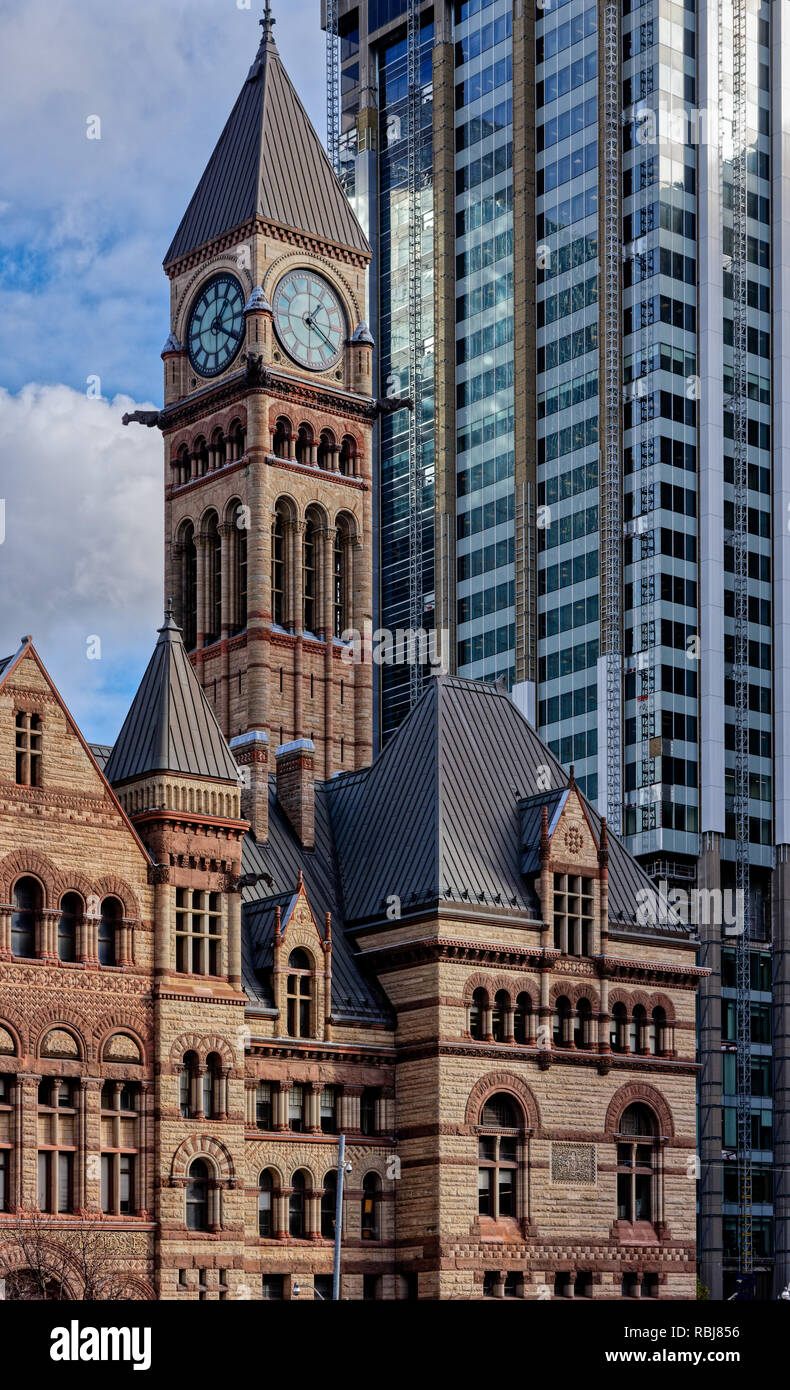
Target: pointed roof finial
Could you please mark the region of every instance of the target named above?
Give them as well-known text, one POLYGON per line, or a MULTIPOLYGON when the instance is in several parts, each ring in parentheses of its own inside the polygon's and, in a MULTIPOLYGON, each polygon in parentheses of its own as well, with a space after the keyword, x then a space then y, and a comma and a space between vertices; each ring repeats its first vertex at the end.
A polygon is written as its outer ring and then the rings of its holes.
POLYGON ((263 18, 259 22, 263 31, 262 36, 262 44, 273 42, 273 35, 272 31, 275 20, 271 12, 269 0, 266 0, 263 18))
POLYGON ((569 771, 569 780, 568 785, 569 789, 575 788, 576 784, 575 773, 575 765, 571 763, 569 771))

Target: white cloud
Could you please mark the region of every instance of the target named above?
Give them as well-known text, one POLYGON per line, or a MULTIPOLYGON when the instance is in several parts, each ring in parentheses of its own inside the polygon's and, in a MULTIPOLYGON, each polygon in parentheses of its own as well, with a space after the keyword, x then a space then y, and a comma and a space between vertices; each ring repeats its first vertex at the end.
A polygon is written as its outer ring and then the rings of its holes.
MULTIPOLYGON (((246 76, 257 49, 262 1, 240 8, 234 0, 139 0, 125 8, 91 0, 68 6, 68 20, 53 16, 52 0, 26 0, 25 5, 2 5, 3 81, 0 91, 0 126, 9 133, 0 170, 0 320, 6 328, 0 340, 0 381, 15 390, 29 380, 64 381, 80 389, 89 373, 101 374, 109 391, 158 396, 161 390, 160 349, 168 330, 168 286, 160 264, 246 76), (101 140, 86 139, 86 120, 95 114, 101 118, 101 140)), ((320 134, 324 127, 324 37, 319 26, 319 0, 295 0, 277 7, 275 35, 286 66, 320 134)))
POLYGON ((29 385, 16 395, 0 390, 0 494, 5 500, 5 541, 0 547, 0 585, 4 599, 0 619, 0 656, 16 650, 21 636, 30 632, 41 657, 86 736, 97 741, 114 740, 155 642, 155 630, 162 618, 163 520, 162 446, 159 431, 121 424, 122 413, 138 407, 128 398, 90 399, 66 386, 29 385), (101 660, 88 660, 88 638, 101 638, 101 660))

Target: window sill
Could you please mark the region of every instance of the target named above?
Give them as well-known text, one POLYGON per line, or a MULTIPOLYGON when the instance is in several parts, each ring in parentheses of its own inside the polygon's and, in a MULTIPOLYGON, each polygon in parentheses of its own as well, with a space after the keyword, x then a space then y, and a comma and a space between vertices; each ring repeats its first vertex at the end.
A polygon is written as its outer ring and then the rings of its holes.
POLYGON ((649 1221, 630 1222, 618 1219, 612 1224, 611 1235, 620 1245, 659 1245, 666 1233, 661 1234, 655 1225, 649 1221))

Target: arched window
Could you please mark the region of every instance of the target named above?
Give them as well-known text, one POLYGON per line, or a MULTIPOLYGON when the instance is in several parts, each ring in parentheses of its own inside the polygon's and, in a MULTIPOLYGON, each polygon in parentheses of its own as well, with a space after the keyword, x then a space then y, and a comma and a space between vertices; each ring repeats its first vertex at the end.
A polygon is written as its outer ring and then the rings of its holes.
POLYGON ((645 1008, 641 1005, 636 1005, 633 1010, 632 1019, 629 1028, 629 1046, 632 1053, 642 1053, 646 1047, 647 1018, 645 1008))
POLYGON ((289 445, 291 438, 291 427, 290 423, 286 417, 279 417, 276 422, 273 440, 273 451, 276 457, 283 458, 289 458, 289 445))
POLYGON ((478 988, 473 992, 469 1013, 469 1027, 470 1035, 473 1040, 485 1041, 485 1013, 488 1007, 489 1000, 487 991, 483 988, 478 988))
POLYGON ((495 1042, 502 1042, 506 1041, 507 1021, 507 1016, 510 1009, 510 997, 507 991, 499 990, 495 996, 492 1017, 492 1032, 495 1042))
POLYGON ((276 1234, 274 1222, 274 1201, 277 1188, 276 1176, 272 1170, 265 1170, 260 1174, 258 1188, 258 1233, 260 1237, 271 1238, 276 1234))
POLYGON ((667 1040, 667 1022, 665 1009, 659 1006, 652 1011, 651 1022, 648 1029, 648 1047, 650 1052, 656 1055, 662 1055, 669 1050, 667 1040))
POLYGON ((288 1035, 292 1037, 310 1037, 311 1033, 312 974, 310 958, 303 949, 295 949, 289 955, 289 973, 287 979, 287 1023, 288 1035))
POLYGON ((247 572, 248 540, 246 522, 248 513, 241 503, 233 505, 231 512, 233 556, 233 612, 232 633, 237 634, 247 627, 247 572))
POLYGON ((216 1118, 220 1110, 219 1097, 219 1092, 221 1076, 221 1059, 215 1052, 208 1056, 202 1080, 203 1101, 202 1106, 204 1117, 208 1119, 216 1118))
POLYGON ((212 471, 223 467, 226 460, 226 447, 225 438, 222 429, 218 428, 212 433, 210 449, 210 464, 212 471))
POLYGON ((514 1015, 514 1035, 516 1044, 526 1044, 528 1040, 529 1021, 531 1014, 531 1001, 529 995, 523 992, 518 995, 514 1015))
POLYGON ((306 1173, 299 1171, 293 1175, 291 1182, 291 1192, 289 1198, 289 1235, 293 1238, 304 1238, 306 1231, 306 1214, 308 1183, 306 1173))
POLYGON ((73 963, 76 959, 76 948, 77 926, 83 915, 82 902, 79 896, 74 893, 68 893, 62 899, 60 915, 58 923, 58 956, 61 961, 73 963))
POLYGON ((590 1001, 586 998, 581 998, 577 1004, 574 1032, 574 1042, 576 1047, 580 1049, 588 1049, 593 1046, 592 1023, 592 1009, 590 1001))
POLYGON ((303 628, 310 633, 315 633, 317 608, 316 602, 317 556, 317 544, 316 527, 312 517, 306 518, 303 542, 303 628))
POLYGON ((380 1232, 381 1179, 377 1173, 371 1171, 363 1178, 363 1190, 361 1214, 361 1235, 363 1240, 380 1240, 380 1232))
POLYGON ((179 1101, 181 1117, 187 1119, 194 1117, 195 1109, 195 1096, 199 1071, 199 1064, 197 1054, 193 1051, 188 1051, 183 1058, 181 1070, 179 1076, 179 1101))
POLYGON ((193 650, 197 642, 197 550, 193 523, 189 522, 183 528, 181 539, 181 625, 183 629, 184 641, 187 650, 193 650))
POLYGON ((196 465, 196 472, 198 477, 204 477, 209 469, 209 450, 205 438, 201 436, 195 442, 194 448, 196 465))
POLYGON ((657 1126, 654 1114, 645 1104, 637 1103, 628 1107, 622 1115, 617 1136, 617 1219, 633 1223, 639 1221, 649 1222, 653 1221, 654 1199, 654 1179, 657 1126))
POLYGON ((228 437, 228 452, 227 456, 229 461, 236 461, 242 458, 245 452, 246 446, 246 432, 243 423, 239 420, 234 420, 230 425, 228 437))
POLYGON ((122 910, 120 903, 114 899, 105 899, 101 905, 101 913, 98 928, 98 957, 101 965, 112 966, 116 964, 117 957, 116 944, 117 929, 121 922, 122 910))
POLYGON ((325 1174, 323 1182, 323 1190, 321 1198, 321 1237, 328 1240, 334 1239, 335 1231, 337 1196, 337 1173, 334 1169, 325 1174))
POLYGON ((328 429, 321 432, 318 448, 317 461, 320 468, 328 471, 332 470, 334 456, 336 447, 334 435, 328 429))
POLYGON ((301 464, 306 465, 310 465, 313 460, 313 452, 314 438, 312 429, 309 425, 303 424, 299 428, 296 443, 296 461, 301 464))
POLYGON ((279 505, 275 510, 272 523, 271 544, 271 568, 272 614, 273 622, 282 627, 285 622, 285 600, 286 596, 285 577, 285 526, 283 513, 279 505))
POLYGON ((192 1162, 189 1172, 186 1193, 186 1217, 188 1230, 207 1231, 209 1227, 209 1167, 205 1161, 198 1159, 192 1162))
POLYGON ((556 1003, 553 1019, 553 1045, 558 1048, 567 1046, 571 1040, 571 1027, 572 1013, 570 1001, 566 996, 561 996, 556 1003))
POLYGON ((514 1102, 507 1094, 497 1093, 489 1098, 483 1108, 480 1118, 480 1133, 478 1143, 478 1215, 496 1220, 516 1217, 518 1150, 518 1136, 516 1132, 521 1126, 521 1118, 514 1102))
POLYGON ((610 1026, 610 1045, 613 1052, 620 1053, 625 1052, 627 1044, 628 1030, 628 1016, 626 1007, 621 1001, 613 1005, 610 1026))
POLYGON ((345 476, 351 476, 355 473, 356 444, 354 440, 351 436, 347 435, 342 438, 339 460, 339 471, 345 476))
POLYGON ((42 900, 41 888, 37 881, 31 878, 23 878, 18 881, 14 890, 14 908, 11 925, 12 953, 16 957, 34 958, 36 954, 36 926, 42 900))
POLYGON ((176 486, 182 486, 190 481, 191 469, 191 461, 188 446, 184 444, 180 446, 174 461, 174 470, 176 486))
POLYGON ((210 645, 220 639, 222 623, 222 551, 217 512, 211 512, 206 522, 207 548, 207 559, 206 563, 207 587, 206 619, 209 630, 205 635, 205 645, 210 645))

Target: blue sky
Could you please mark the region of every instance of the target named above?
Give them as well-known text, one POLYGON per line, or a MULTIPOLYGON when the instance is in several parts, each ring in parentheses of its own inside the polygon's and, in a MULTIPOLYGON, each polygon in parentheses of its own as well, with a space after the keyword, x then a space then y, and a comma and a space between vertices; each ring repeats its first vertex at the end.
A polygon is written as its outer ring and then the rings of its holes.
MULTIPOLYGON (((258 45, 262 0, 136 0, 132 6, 107 5, 107 0, 0 0, 0 43, 4 56, 0 117, 5 137, 0 176, 0 459, 0 537, 0 656, 12 651, 28 631, 88 738, 112 742, 150 653, 162 607, 162 459, 159 433, 120 427, 123 409, 161 401, 161 349, 168 331, 168 286, 161 260, 240 89, 258 45), (101 660, 87 660, 88 637, 101 637, 101 660)), ((273 7, 278 48, 309 114, 323 137, 325 121, 325 41, 319 24, 319 0, 293 0, 273 7)))

